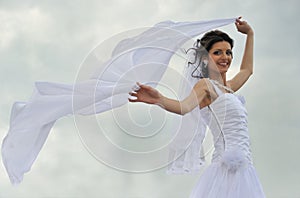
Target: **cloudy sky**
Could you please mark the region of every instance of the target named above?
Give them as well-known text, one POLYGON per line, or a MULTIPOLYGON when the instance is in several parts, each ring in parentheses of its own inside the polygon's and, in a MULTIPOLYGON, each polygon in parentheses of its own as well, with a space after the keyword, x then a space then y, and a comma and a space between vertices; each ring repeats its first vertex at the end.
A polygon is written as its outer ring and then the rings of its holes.
MULTIPOLYGON (((0 135, 2 139, 7 133, 11 107, 14 101, 25 101, 31 96, 34 81, 47 81, 73 83, 80 65, 90 50, 100 43, 119 33, 135 28, 148 27, 163 20, 184 21, 191 21, 242 16, 252 25, 255 31, 255 71, 247 85, 238 92, 246 97, 249 116, 249 123, 254 163, 267 197, 274 198, 300 198, 300 160, 299 154, 300 104, 299 100, 300 68, 298 61, 300 41, 299 13, 300 2, 296 0, 279 1, 265 0, 246 1, 242 0, 185 0, 123 0, 97 1, 69 0, 63 1, 53 0, 37 1, 29 0, 20 1, 12 0, 0 0, 0 89, 1 93, 0 108, 0 135)), ((133 174, 121 172, 102 164, 91 155, 82 143, 75 127, 73 117, 61 118, 53 128, 46 143, 32 169, 25 177, 21 185, 16 187, 11 186, 3 165, 0 166, 0 197, 60 197, 147 198, 187 197, 200 175, 186 176, 170 176, 165 174, 165 170, 139 174, 133 174)), ((237 32, 232 24, 222 29, 230 34, 235 40, 233 71, 237 69, 245 37, 237 32)))

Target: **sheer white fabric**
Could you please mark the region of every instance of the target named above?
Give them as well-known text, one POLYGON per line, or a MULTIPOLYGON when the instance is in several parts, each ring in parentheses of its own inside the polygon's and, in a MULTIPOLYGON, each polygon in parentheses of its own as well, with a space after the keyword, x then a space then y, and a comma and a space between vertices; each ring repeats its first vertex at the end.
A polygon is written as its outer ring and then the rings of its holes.
MULTIPOLYGON (((170 147, 170 151, 169 156, 171 162, 168 167, 167 172, 169 174, 191 174, 198 173, 204 164, 205 160, 205 157, 202 146, 202 143, 204 139, 207 127, 206 122, 202 119, 204 119, 200 112, 200 108, 195 108, 193 111, 183 116, 181 124, 180 129, 177 129, 175 125, 172 133, 178 131, 177 138, 170 147)), ((188 51, 187 56, 186 66, 183 73, 184 78, 182 80, 180 84, 178 96, 181 101, 190 94, 192 89, 199 80, 200 79, 192 77, 192 73, 199 62, 191 60, 196 58, 195 57, 194 51, 188 51), (195 65, 191 64, 188 64, 188 62, 195 62, 195 65)))
MULTIPOLYGON (((74 114, 88 115, 103 112, 127 103, 128 94, 131 90, 133 85, 138 81, 143 82, 159 82, 164 73, 173 54, 188 40, 209 30, 235 22, 235 18, 208 21, 191 22, 176 22, 168 21, 160 23, 139 35, 135 37, 124 40, 117 45, 110 59, 102 65, 103 70, 93 72, 90 79, 79 83, 75 85, 45 82, 39 82, 35 83, 34 92, 28 102, 17 102, 12 106, 10 126, 8 133, 3 141, 2 148, 2 159, 12 184, 21 183, 24 173, 29 171, 42 147, 55 121, 63 116, 74 114), (132 75, 128 78, 121 79, 121 76, 127 71, 133 71, 132 75), (72 100, 75 96, 77 101, 74 108, 72 105, 72 100), (155 63, 153 68, 150 63, 155 63)), ((198 146, 194 149, 199 149, 198 146)))

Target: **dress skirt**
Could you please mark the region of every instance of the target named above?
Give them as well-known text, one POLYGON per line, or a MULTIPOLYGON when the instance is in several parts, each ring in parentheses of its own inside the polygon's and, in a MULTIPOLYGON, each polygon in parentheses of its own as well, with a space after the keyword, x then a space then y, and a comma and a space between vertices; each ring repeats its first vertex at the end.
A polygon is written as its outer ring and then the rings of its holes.
POLYGON ((252 164, 248 164, 246 167, 242 167, 237 170, 230 170, 222 165, 222 163, 216 163, 211 164, 203 173, 200 179, 197 183, 192 192, 189 198, 265 198, 264 194, 255 169, 252 164))

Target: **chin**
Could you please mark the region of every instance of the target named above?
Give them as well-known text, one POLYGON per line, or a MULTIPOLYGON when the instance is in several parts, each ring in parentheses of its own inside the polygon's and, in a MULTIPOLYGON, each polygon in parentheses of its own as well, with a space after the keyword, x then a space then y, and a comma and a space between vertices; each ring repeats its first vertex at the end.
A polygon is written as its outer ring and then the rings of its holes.
POLYGON ((225 69, 221 69, 217 71, 219 72, 217 73, 223 74, 227 72, 228 70, 229 69, 223 70, 225 69))
POLYGON ((229 68, 219 68, 219 71, 222 75, 222 73, 226 73, 227 72, 229 68))

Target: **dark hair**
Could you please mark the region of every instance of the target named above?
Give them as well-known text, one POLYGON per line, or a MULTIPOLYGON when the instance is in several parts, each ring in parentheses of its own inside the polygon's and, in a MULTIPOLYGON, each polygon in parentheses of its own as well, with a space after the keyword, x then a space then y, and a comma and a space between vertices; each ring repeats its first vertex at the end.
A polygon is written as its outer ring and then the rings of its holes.
POLYGON ((214 30, 214 31, 207 32, 200 40, 200 44, 205 48, 207 52, 212 48, 213 44, 214 44, 221 41, 225 41, 229 43, 231 47, 232 50, 233 46, 233 39, 230 38, 229 35, 223 32, 218 30, 214 30))
POLYGON ((232 50, 234 41, 230 38, 228 34, 219 30, 214 30, 204 34, 204 35, 201 39, 197 39, 197 40, 194 45, 195 46, 187 51, 191 50, 195 50, 195 61, 193 62, 189 62, 188 65, 192 64, 195 66, 195 70, 191 73, 192 77, 199 78, 208 78, 209 76, 207 64, 206 67, 202 60, 203 56, 206 56, 214 44, 218 42, 225 41, 229 43, 232 50), (201 71, 200 73, 198 70, 199 66, 201 71), (195 74, 195 72, 197 72, 200 74, 195 74))

